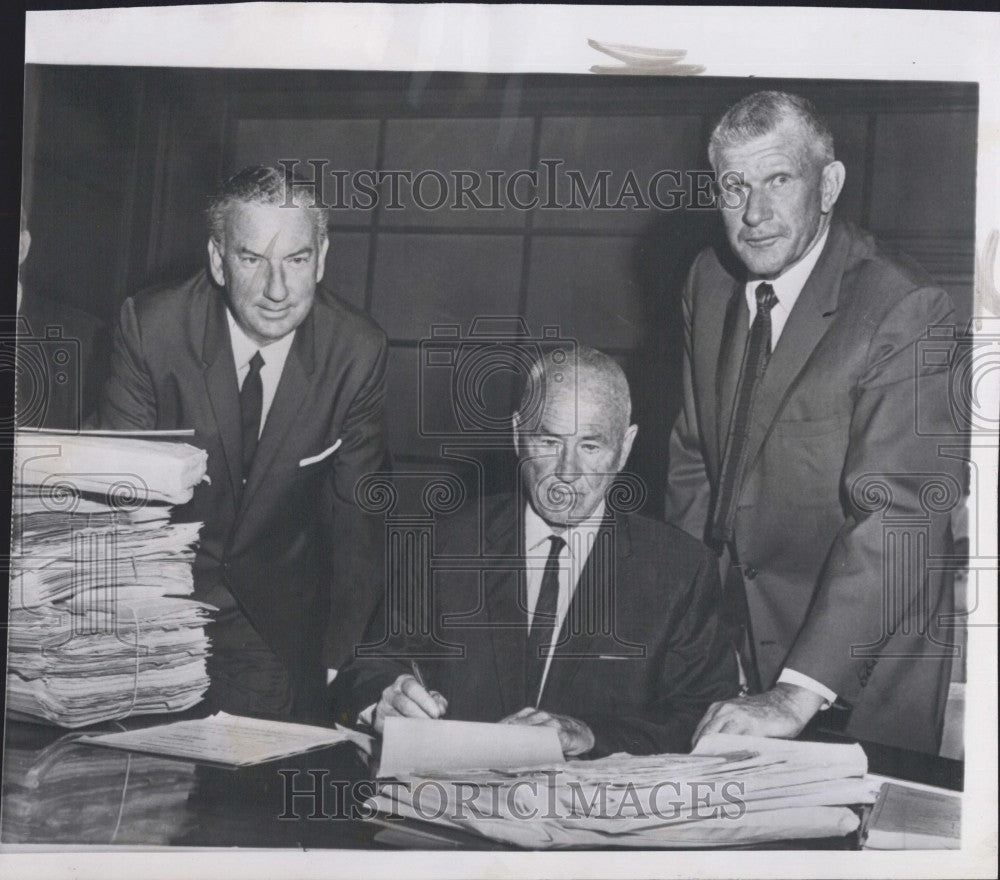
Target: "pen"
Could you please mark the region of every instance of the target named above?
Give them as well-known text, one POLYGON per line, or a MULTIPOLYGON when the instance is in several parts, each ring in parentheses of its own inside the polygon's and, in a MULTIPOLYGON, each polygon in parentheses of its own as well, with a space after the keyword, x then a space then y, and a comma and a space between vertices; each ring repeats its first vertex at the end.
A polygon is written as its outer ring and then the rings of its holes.
POLYGON ((410 663, 411 670, 414 677, 420 686, 427 690, 427 686, 419 666, 415 660, 411 660, 410 663))

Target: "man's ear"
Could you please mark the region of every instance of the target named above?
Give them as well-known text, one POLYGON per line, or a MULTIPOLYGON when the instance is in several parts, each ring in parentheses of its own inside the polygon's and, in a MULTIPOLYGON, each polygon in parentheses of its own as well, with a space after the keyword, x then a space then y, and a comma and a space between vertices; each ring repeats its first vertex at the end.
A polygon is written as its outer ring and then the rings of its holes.
POLYGON ((31 237, 30 233, 26 228, 20 232, 19 239, 19 247, 18 266, 22 265, 27 257, 31 243, 31 237))
POLYGON ((631 451, 633 443, 638 431, 638 425, 632 424, 626 430, 622 442, 616 470, 619 472, 623 469, 627 461, 631 451))
POLYGON ((833 209, 845 182, 846 170, 842 162, 834 161, 825 166, 822 171, 821 184, 821 207, 822 213, 827 214, 833 209))
POLYGON ((318 259, 316 271, 316 283, 319 283, 323 278, 325 270, 325 261, 329 245, 329 239, 327 235, 323 240, 320 246, 318 254, 318 259))
POLYGON ((225 277, 222 253, 219 245, 214 238, 209 237, 208 246, 209 262, 211 274, 216 283, 221 287, 225 287, 225 277))

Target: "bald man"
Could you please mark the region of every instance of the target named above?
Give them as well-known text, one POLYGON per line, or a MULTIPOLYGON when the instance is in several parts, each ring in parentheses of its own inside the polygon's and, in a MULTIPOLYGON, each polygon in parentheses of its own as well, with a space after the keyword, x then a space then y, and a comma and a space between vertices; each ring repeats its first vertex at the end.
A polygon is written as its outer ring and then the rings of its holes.
MULTIPOLYGON (((610 487, 626 463, 635 435, 627 379, 615 361, 596 350, 579 347, 575 363, 535 362, 513 426, 521 473, 520 491, 485 500, 480 517, 464 515, 440 525, 435 557, 473 557, 480 565, 434 572, 430 631, 413 638, 387 640, 384 651, 397 659, 354 659, 337 680, 350 690, 354 706, 369 708, 376 731, 381 731, 386 717, 440 718, 550 726, 557 730, 565 756, 597 757, 620 751, 641 754, 688 750, 695 724, 709 704, 737 693, 737 665, 717 622, 718 576, 714 560, 698 541, 671 526, 612 509, 610 487), (404 656, 418 657, 425 683, 418 682, 404 656)), ((386 609, 367 643, 382 643, 389 613, 386 609)))

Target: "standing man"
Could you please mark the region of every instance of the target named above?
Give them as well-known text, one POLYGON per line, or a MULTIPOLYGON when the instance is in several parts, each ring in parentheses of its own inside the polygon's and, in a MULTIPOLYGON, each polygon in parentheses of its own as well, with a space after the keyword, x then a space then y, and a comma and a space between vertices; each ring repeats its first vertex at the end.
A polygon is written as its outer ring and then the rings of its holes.
MULTIPOLYGON (((550 355, 534 363, 514 426, 520 465, 520 490, 486 500, 480 516, 458 515, 441 524, 434 556, 443 562, 432 575, 430 607, 415 610, 431 620, 430 633, 404 623, 395 632, 417 634, 388 641, 387 654, 419 656, 426 687, 401 660, 356 658, 337 683, 351 689, 356 708, 369 707, 377 732, 391 715, 550 726, 557 731, 565 756, 597 757, 620 751, 641 754, 686 750, 695 724, 710 703, 736 694, 736 663, 717 620, 718 575, 712 554, 691 537, 665 524, 610 509, 609 489, 626 462, 638 427, 630 423, 630 393, 622 368, 607 355, 579 345, 575 362, 550 355)), ((372 630, 366 642, 379 645, 383 632, 372 630)))
POLYGON ((199 486, 183 515, 204 522, 195 567, 196 596, 219 608, 209 629, 211 640, 209 707, 236 712, 323 718, 327 669, 337 669, 363 633, 383 582, 381 524, 354 506, 354 486, 363 475, 383 468, 387 456, 384 417, 386 335, 367 317, 320 286, 327 249, 327 215, 277 169, 250 166, 228 180, 209 207, 209 268, 178 287, 126 300, 121 311, 111 370, 99 410, 102 427, 122 429, 195 429, 194 443, 208 450, 209 485, 199 486))
POLYGON ((720 206, 732 255, 700 254, 690 272, 684 296, 686 335, 684 404, 671 437, 666 519, 714 545, 723 558, 728 619, 753 694, 711 706, 694 736, 721 731, 793 738, 817 713, 836 706, 823 720, 845 719, 849 735, 933 753, 938 751, 949 680, 951 650, 936 625, 954 606, 942 572, 927 569, 926 559, 946 552, 948 516, 924 490, 936 484, 958 497, 955 462, 938 455, 935 438, 917 432, 918 395, 921 419, 948 432, 948 367, 918 364, 915 346, 930 326, 952 320, 951 300, 914 263, 889 257, 869 234, 832 218, 846 170, 835 158, 832 135, 806 99, 779 92, 759 92, 740 100, 724 115, 711 136, 708 155, 718 177, 720 206))

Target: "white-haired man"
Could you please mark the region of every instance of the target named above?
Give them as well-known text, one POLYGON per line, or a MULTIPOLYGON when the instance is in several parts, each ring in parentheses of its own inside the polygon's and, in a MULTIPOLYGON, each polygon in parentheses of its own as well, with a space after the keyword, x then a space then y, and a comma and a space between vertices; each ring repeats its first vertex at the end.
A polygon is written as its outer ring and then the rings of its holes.
MULTIPOLYGON (((535 362, 514 423, 520 475, 517 490, 485 500, 477 516, 464 511, 441 525, 435 553, 445 561, 422 596, 430 596, 429 606, 416 609, 432 621, 429 633, 407 621, 394 625, 395 638, 384 641, 385 654, 421 657, 423 685, 400 660, 358 658, 342 673, 357 708, 368 707, 378 732, 387 716, 502 722, 555 728, 566 756, 597 757, 620 751, 641 754, 686 750, 696 722, 711 702, 736 694, 736 662, 718 622, 719 586, 715 560, 704 546, 679 530, 641 516, 614 510, 612 485, 626 463, 638 426, 631 424, 629 387, 621 367, 606 354, 578 345, 575 360, 550 357, 535 362), (453 569, 446 560, 462 560, 453 569)), ((380 645, 385 633, 374 627, 367 642, 380 645)), ((375 618, 380 626, 390 619, 393 608, 375 618)))

